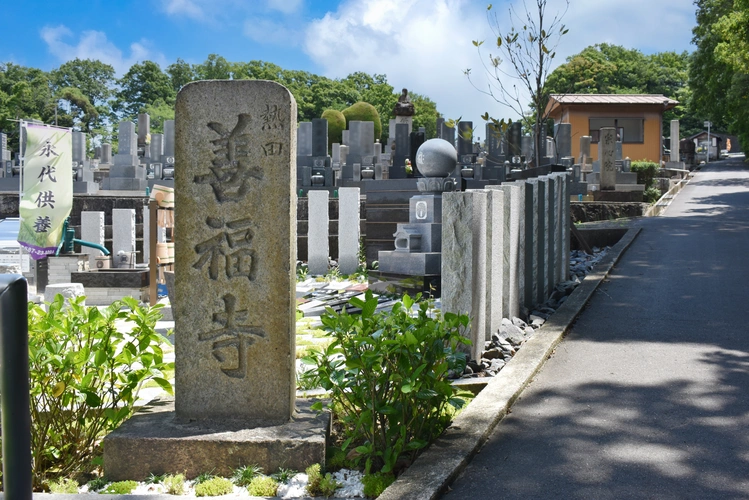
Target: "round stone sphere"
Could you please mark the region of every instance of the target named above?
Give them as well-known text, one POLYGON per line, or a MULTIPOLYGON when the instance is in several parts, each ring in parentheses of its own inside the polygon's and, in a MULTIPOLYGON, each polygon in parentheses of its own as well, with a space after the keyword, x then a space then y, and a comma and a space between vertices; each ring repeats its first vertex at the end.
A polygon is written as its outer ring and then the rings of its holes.
POLYGON ((420 146, 416 154, 416 161, 418 169, 425 177, 445 177, 454 171, 457 164, 457 152, 453 145, 444 139, 434 138, 426 141, 420 146))

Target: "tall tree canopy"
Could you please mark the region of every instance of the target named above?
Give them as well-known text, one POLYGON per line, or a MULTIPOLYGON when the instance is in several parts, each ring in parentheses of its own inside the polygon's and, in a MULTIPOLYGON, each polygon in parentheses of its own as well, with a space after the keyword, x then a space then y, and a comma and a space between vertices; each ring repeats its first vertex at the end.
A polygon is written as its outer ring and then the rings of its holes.
POLYGON ((693 42, 697 48, 692 56, 689 74, 689 81, 692 92, 691 106, 695 113, 703 119, 712 121, 716 130, 727 130, 739 136, 743 146, 749 145, 749 54, 749 0, 696 0, 697 10, 697 24, 693 30, 693 42))

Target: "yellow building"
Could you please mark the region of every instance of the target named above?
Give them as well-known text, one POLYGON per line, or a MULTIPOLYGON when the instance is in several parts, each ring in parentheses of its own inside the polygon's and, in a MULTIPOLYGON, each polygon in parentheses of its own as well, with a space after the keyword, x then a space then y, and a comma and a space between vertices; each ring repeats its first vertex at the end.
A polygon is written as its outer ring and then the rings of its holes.
POLYGON ((593 159, 598 159, 598 135, 601 127, 615 127, 622 144, 622 158, 629 158, 633 160, 648 160, 660 163, 663 149, 662 141, 663 113, 676 106, 679 102, 658 94, 552 94, 546 109, 550 118, 556 123, 571 123, 572 145, 572 156, 578 161, 580 157, 580 137, 587 135, 591 136, 591 155, 593 159))

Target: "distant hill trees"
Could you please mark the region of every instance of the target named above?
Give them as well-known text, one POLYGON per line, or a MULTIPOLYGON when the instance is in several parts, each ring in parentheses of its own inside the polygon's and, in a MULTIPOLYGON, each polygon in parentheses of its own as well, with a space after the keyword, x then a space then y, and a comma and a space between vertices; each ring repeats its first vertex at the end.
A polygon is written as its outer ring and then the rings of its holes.
MULTIPOLYGON (((151 129, 156 132, 162 131, 163 121, 174 118, 174 104, 178 90, 191 81, 211 79, 264 79, 278 82, 287 87, 295 97, 298 107, 298 122, 320 117, 326 109, 342 110, 359 101, 368 102, 376 108, 383 122, 382 142, 387 139, 388 129, 387 124, 399 95, 388 82, 385 75, 357 72, 340 79, 332 79, 301 70, 288 70, 266 61, 230 62, 220 55, 212 54, 201 64, 190 64, 179 58, 164 69, 151 60, 135 63, 121 78, 117 79, 113 67, 96 60, 74 59, 49 72, 8 62, 0 64, 0 130, 8 134, 11 149, 18 146, 18 127, 15 119, 32 118, 86 132, 101 142, 115 142, 116 124, 122 120, 137 118, 138 113, 145 112, 151 114, 151 129)), ((428 97, 409 90, 409 95, 415 106, 414 127, 425 126, 427 138, 435 136, 435 124, 439 114, 435 103, 428 97)))

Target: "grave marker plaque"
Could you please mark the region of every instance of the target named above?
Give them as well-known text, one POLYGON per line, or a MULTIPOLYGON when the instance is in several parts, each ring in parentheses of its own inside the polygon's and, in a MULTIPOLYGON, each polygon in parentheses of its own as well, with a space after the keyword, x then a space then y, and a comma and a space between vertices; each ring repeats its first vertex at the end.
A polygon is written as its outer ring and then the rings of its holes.
POLYGON ((175 401, 178 420, 242 420, 264 426, 287 422, 294 412, 295 396, 294 368, 296 221, 296 104, 292 95, 281 85, 267 81, 249 80, 245 81, 208 81, 189 83, 179 93, 176 104, 176 155, 179 166, 175 181, 176 216, 176 326, 180 341, 175 343, 175 401))

